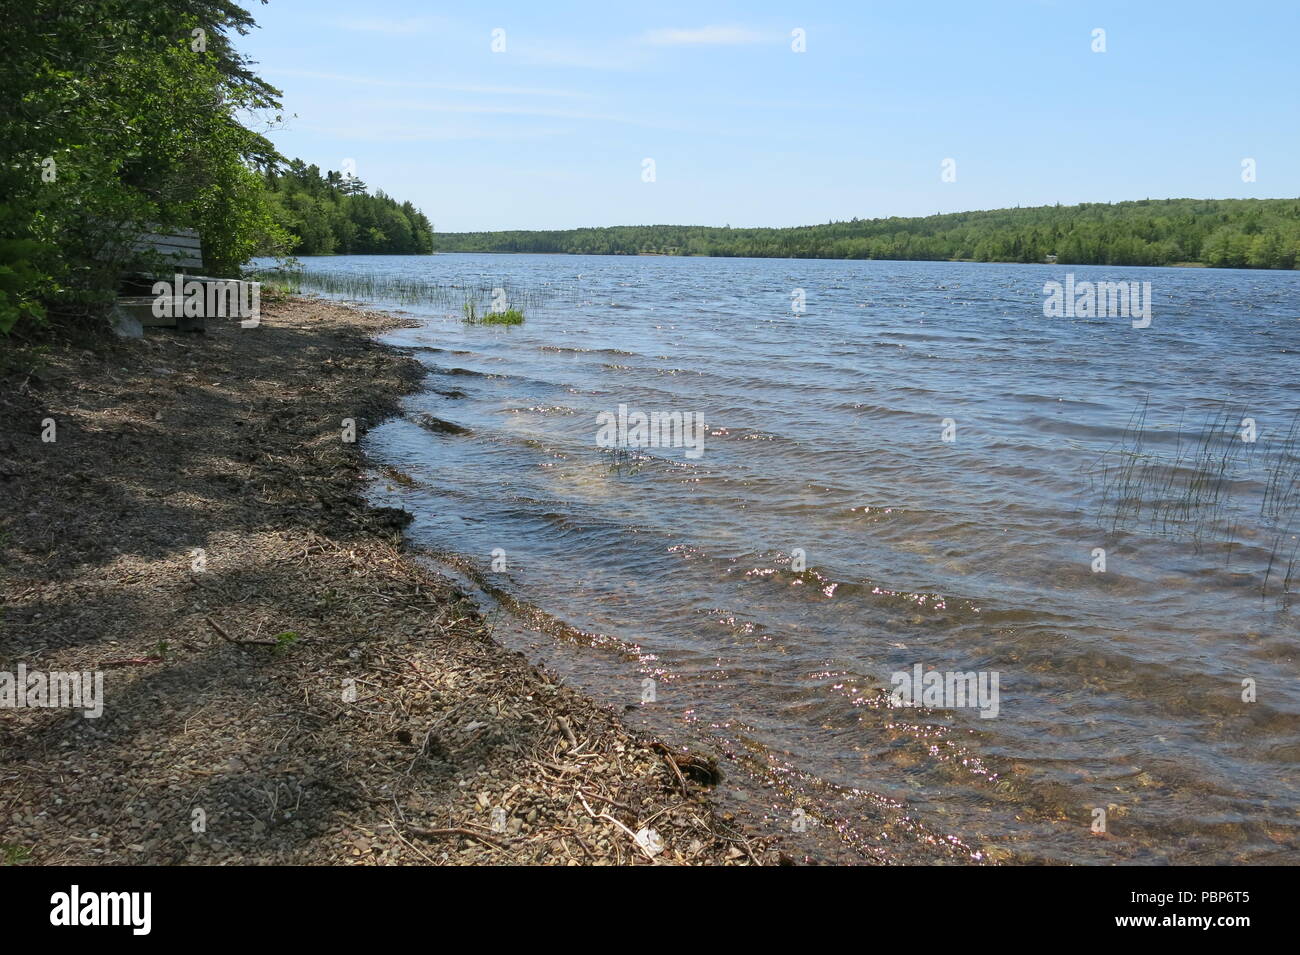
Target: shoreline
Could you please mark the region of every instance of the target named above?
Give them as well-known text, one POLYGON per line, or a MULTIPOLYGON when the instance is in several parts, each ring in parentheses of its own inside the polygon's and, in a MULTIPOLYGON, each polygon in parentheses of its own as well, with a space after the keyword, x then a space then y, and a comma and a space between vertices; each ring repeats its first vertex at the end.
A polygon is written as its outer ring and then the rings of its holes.
POLYGON ((37 864, 789 864, 773 838, 716 805, 707 761, 628 729, 611 709, 561 683, 492 639, 490 620, 453 583, 420 565, 402 541, 405 512, 368 506, 362 494, 371 469, 360 444, 365 432, 396 413, 425 375, 417 360, 372 338, 404 322, 391 315, 318 299, 264 301, 260 328, 213 321, 206 335, 156 334, 51 347, 39 372, 1 382, 0 483, 11 505, 0 518, 0 671, 100 672, 104 681, 102 717, 64 708, 0 709, 1 861, 37 864), (344 419, 355 420, 356 444, 343 440, 344 419))
POLYGON ((435 250, 425 253, 313 253, 296 255, 299 260, 385 256, 498 255, 505 256, 547 255, 619 258, 655 257, 681 259, 741 259, 759 261, 792 261, 950 263, 986 265, 1019 265, 1058 268, 1189 269, 1213 269, 1221 271, 1264 272, 1277 272, 1284 273, 1298 271, 1300 267, 1290 269, 1241 266, 1214 266, 1198 261, 1184 261, 1155 265, 1112 265, 1089 263, 1024 262, 962 258, 938 259, 844 258, 824 256, 734 256, 645 252, 627 253, 598 253, 555 251, 539 252, 523 252, 500 250, 435 250))

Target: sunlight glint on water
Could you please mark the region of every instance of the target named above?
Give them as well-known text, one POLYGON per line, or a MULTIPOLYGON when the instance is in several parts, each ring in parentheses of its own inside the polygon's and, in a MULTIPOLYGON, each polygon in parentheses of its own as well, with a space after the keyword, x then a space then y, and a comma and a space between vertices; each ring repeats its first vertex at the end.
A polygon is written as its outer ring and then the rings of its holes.
POLYGON ((1300 274, 1272 272, 830 261, 450 255, 313 259, 310 268, 418 281, 552 291, 519 328, 466 327, 455 308, 406 305, 423 327, 391 335, 429 367, 428 390, 408 400, 408 415, 370 434, 370 452, 417 483, 376 493, 415 514, 414 543, 460 556, 473 575, 577 633, 602 635, 576 665, 616 703, 638 703, 640 677, 656 678, 659 710, 682 717, 715 744, 800 774, 825 819, 853 823, 862 793, 897 803, 930 830, 978 853, 1055 861, 1296 861, 1300 703, 1288 569, 1300 531, 1290 525, 1296 442, 1285 440, 1300 405, 1300 274), (708 428, 703 458, 664 448, 617 459, 596 446, 597 415, 624 403, 635 410, 701 412, 708 428), (1042 284, 1072 271, 1081 278, 1152 282, 1153 326, 1135 331, 1125 319, 1044 319, 1042 284), (888 707, 891 674, 920 663, 927 669, 1000 672, 1000 714, 888 707), (1259 439, 1216 490, 1215 508, 1180 473, 1221 459, 1192 453, 1205 425, 1232 424, 1243 411, 1258 422, 1259 439), (423 413, 469 430, 467 434, 433 433, 414 419, 423 413), (1107 839, 1089 832, 1095 806, 1111 807, 1107 839), (790 314, 794 288, 806 289, 807 312, 790 314), (1242 679, 1257 681, 1258 702, 1241 702, 1242 679), (489 571, 495 547, 508 555, 505 575, 489 571), (942 419, 956 422, 956 441, 940 441, 942 419), (1106 572, 1093 573, 1094 548, 1106 549, 1106 572), (1271 480, 1275 494, 1270 515, 1258 502, 1271 480), (790 569, 796 548, 806 553, 806 571, 790 569))

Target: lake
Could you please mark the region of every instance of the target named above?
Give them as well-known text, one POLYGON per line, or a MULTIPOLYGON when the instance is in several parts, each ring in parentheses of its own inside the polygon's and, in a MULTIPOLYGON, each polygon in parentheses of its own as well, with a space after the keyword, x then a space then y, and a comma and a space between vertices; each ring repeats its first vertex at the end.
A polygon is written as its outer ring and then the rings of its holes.
POLYGON ((722 755, 725 792, 816 857, 846 861, 1006 861, 1072 863, 1300 862, 1300 721, 1295 594, 1300 588, 1295 511, 1300 445, 1300 272, 910 262, 451 254, 306 259, 310 271, 504 289, 528 314, 522 327, 465 324, 456 305, 374 302, 404 309, 421 324, 388 336, 427 365, 426 388, 366 439, 370 455, 389 469, 374 498, 412 512, 411 543, 439 558, 493 607, 502 640, 627 713, 627 721, 722 755), (1045 317, 1044 282, 1150 282, 1151 324, 1141 329, 1126 317, 1045 317), (598 432, 623 415, 681 413, 685 424, 702 421, 702 446, 613 447, 598 432), (947 696, 899 696, 913 677, 934 672, 947 696), (968 673, 995 696, 979 707, 952 694, 968 673))

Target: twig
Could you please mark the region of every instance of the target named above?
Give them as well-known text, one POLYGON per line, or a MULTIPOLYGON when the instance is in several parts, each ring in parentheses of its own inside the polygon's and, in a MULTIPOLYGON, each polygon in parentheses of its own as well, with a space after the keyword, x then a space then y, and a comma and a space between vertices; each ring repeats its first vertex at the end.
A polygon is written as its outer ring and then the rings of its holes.
POLYGON ((231 643, 238 645, 277 645, 278 641, 271 639, 237 639, 230 636, 225 630, 209 617, 204 616, 204 621, 222 638, 231 643))
POLYGON ((690 798, 686 781, 669 747, 661 742, 654 742, 652 747, 658 750, 668 763, 676 777, 681 788, 683 797, 690 798))
POLYGON ((505 845, 481 833, 470 829, 458 827, 449 828, 424 829, 418 828, 410 828, 409 832, 413 835, 423 838, 436 838, 456 835, 476 839, 498 849, 505 850, 505 845))

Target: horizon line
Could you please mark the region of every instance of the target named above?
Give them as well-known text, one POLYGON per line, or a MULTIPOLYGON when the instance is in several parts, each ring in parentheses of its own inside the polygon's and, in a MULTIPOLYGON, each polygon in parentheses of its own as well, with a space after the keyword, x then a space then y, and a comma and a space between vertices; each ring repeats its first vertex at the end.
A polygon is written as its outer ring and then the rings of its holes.
POLYGON ((993 212, 1055 208, 1072 208, 1097 205, 1109 206, 1147 202, 1176 202, 1180 201, 1205 202, 1300 201, 1300 196, 1277 196, 1227 197, 1194 197, 1190 196, 1077 202, 1068 204, 1060 202, 1025 206, 1021 205, 939 212, 923 215, 897 215, 865 217, 854 216, 848 219, 833 219, 822 222, 780 226, 754 225, 735 226, 731 225, 706 225, 698 223, 628 223, 609 225, 591 225, 545 228, 505 228, 445 231, 434 230, 432 235, 454 235, 478 232, 492 233, 511 232, 569 232, 590 229, 639 228, 695 228, 731 230, 758 229, 778 230, 808 228, 850 222, 876 222, 894 219, 910 220, 993 212))

